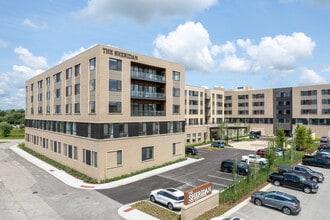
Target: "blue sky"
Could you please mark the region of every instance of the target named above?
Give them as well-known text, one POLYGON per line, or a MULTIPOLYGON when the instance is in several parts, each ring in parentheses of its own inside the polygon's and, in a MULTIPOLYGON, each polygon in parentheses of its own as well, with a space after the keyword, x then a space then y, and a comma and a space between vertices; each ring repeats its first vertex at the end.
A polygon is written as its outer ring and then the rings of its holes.
POLYGON ((329 83, 330 67, 330 0, 205 0, 80 0, 2 0, 0 4, 1 33, 0 38, 0 110, 25 108, 25 81, 32 77, 96 44, 110 45, 127 50, 184 64, 186 69, 186 84, 212 88, 219 85, 227 89, 234 89, 240 86, 251 86, 255 89, 286 87, 329 83))

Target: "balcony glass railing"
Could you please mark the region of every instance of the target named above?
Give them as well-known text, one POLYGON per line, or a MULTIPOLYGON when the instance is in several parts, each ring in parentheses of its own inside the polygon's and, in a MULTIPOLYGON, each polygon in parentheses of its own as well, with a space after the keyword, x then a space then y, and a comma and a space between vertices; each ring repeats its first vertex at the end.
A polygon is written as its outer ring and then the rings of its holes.
POLYGON ((131 71, 131 77, 137 79, 141 79, 149 81, 153 81, 165 83, 166 81, 165 76, 159 75, 152 73, 143 72, 137 71, 131 71))
POLYGON ((165 93, 150 92, 140 91, 131 91, 131 97, 134 98, 139 98, 156 99, 163 99, 161 100, 165 99, 165 93))
POLYGON ((131 115, 134 116, 165 116, 165 111, 143 111, 135 110, 137 111, 132 110, 131 115))

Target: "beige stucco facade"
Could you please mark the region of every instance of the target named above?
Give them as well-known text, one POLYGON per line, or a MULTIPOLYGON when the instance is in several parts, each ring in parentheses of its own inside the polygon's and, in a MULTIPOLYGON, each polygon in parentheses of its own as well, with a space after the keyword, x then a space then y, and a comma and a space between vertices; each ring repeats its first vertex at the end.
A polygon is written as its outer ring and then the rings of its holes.
POLYGON ((185 156, 184 151, 185 142, 184 123, 184 67, 178 64, 103 45, 98 45, 66 61, 27 81, 26 86, 26 146, 55 160, 98 180, 111 178, 167 162, 176 160, 185 156))

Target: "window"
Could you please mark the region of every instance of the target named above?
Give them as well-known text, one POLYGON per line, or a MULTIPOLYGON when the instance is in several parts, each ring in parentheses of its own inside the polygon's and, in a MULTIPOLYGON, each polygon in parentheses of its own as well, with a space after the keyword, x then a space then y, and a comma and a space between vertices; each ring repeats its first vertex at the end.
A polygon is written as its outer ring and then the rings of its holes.
POLYGON ((61 81, 61 72, 58 73, 53 75, 54 83, 57 83, 61 81))
POLYGON ((113 138, 113 124, 104 124, 104 135, 103 133, 104 138, 113 138))
POLYGON ((74 109, 75 113, 80 113, 80 103, 75 103, 74 105, 75 111, 74 109))
POLYGON ((90 82, 90 91, 95 91, 96 87, 96 80, 95 79, 91 79, 90 82))
POLYGON ((81 94, 80 93, 80 84, 75 84, 75 95, 81 94))
POLYGON ((50 77, 47 77, 46 80, 46 85, 49 86, 50 84, 50 77))
POLYGON ((68 68, 67 70, 66 68, 66 79, 68 79, 72 78, 72 68, 68 68))
POLYGON ((176 97, 180 97, 180 89, 178 88, 173 88, 173 96, 176 97))
POLYGON ((95 70, 96 68, 96 58, 93 58, 89 60, 90 71, 91 70, 95 70))
POLYGON ((172 155, 176 155, 176 143, 173 143, 172 148, 172 155))
POLYGON ((72 86, 67 86, 66 89, 66 96, 71 96, 72 94, 72 86))
POLYGON ((83 149, 83 163, 85 163, 87 165, 94 166, 92 167, 97 167, 97 152, 92 151, 85 149, 83 149))
POLYGON ((121 166, 122 164, 122 151, 120 150, 121 151, 117 151, 117 166, 121 166))
POLYGON ((59 88, 60 89, 55 89, 54 94, 54 98, 59 98, 61 95, 61 89, 59 88))
POLYGON ((127 137, 128 135, 128 124, 124 123, 126 124, 119 124, 119 137, 127 137))
POLYGON ((159 123, 157 122, 153 122, 152 124, 152 128, 153 134, 158 134, 159 132, 159 123))
POLYGON ((153 159, 153 155, 154 147, 143 147, 142 150, 142 161, 150 160, 153 159))
POLYGON ((139 136, 143 136, 146 135, 146 124, 144 121, 143 123, 139 123, 139 136))
POLYGON ((173 114, 180 114, 180 105, 173 105, 173 114))
POLYGON ((42 101, 42 93, 38 93, 38 101, 42 101))
POLYGON ((49 100, 50 100, 50 91, 47 91, 46 94, 46 99, 49 100))
POLYGON ((109 101, 109 113, 121 113, 121 102, 117 102, 109 101))
POLYGON ((89 104, 89 112, 91 113, 95 113, 95 101, 90 101, 89 104))
POLYGON ((301 92, 301 96, 312 96, 317 95, 317 90, 310 90, 306 91, 301 91, 300 94, 301 92))
POLYGON ((56 114, 60 114, 61 112, 61 105, 54 105, 54 113, 56 114))
POLYGON ((67 114, 71 114, 72 112, 72 104, 70 103, 71 104, 66 104, 66 112, 67 114))
POLYGON ((180 72, 174 71, 173 72, 173 80, 175 81, 179 81, 180 79, 180 72))
POLYGON ((109 68, 110 70, 114 70, 121 71, 122 69, 122 61, 117 59, 110 58, 109 61, 109 68))
POLYGON ((37 82, 38 86, 38 88, 42 88, 42 80, 41 80, 37 82))
POLYGON ((110 78, 109 83, 109 91, 121 91, 122 89, 121 80, 111 80, 110 78))
POLYGON ((72 145, 68 145, 68 157, 71 158, 72 158, 72 145))
POLYGON ((75 65, 75 75, 76 77, 80 75, 80 64, 76 64, 78 65, 75 65))
POLYGON ((74 160, 78 160, 78 149, 75 145, 74 148, 74 160))

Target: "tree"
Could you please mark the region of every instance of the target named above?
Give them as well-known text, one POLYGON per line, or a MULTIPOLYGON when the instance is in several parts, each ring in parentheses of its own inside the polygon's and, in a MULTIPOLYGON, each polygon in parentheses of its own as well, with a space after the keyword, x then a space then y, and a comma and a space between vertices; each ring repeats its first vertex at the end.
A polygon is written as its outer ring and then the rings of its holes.
POLYGON ((308 133, 306 127, 304 125, 300 125, 300 123, 296 128, 295 130, 294 141, 296 145, 296 150, 300 151, 304 151, 306 148, 308 142, 307 139, 308 133))
POLYGON ((12 128, 10 124, 6 122, 1 122, 0 125, 0 135, 6 137, 9 135, 12 128))
POLYGON ((283 152, 283 158, 285 158, 284 147, 286 144, 286 142, 285 133, 283 129, 278 129, 276 132, 275 143, 277 148, 281 149, 283 152))

